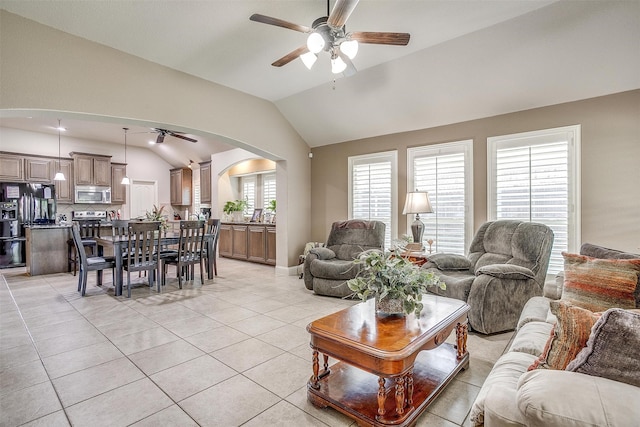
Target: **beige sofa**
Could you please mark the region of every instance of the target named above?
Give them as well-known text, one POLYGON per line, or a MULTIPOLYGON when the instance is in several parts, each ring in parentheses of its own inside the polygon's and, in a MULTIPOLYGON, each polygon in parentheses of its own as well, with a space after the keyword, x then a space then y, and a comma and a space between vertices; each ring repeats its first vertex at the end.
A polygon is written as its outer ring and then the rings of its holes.
MULTIPOLYGON (((559 276, 555 286, 551 284, 545 287, 544 296, 531 298, 522 311, 513 340, 507 352, 497 361, 482 387, 472 407, 470 416, 473 426, 604 426, 640 426, 640 387, 600 377, 563 370, 538 369, 527 372, 528 368, 542 353, 556 319, 550 311, 550 301, 562 295, 562 275, 559 276)), ((640 255, 630 254, 585 243, 581 249, 581 254, 599 258, 640 258, 640 255)), ((640 291, 636 288, 636 298, 640 291)))

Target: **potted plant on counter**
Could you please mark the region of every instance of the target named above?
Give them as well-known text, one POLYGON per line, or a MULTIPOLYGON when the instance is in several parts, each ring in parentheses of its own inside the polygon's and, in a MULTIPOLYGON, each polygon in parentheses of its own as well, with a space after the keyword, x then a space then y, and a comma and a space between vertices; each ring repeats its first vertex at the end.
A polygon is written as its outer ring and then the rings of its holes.
POLYGON ((146 211, 146 221, 156 221, 161 223, 161 230, 165 231, 165 233, 169 226, 167 221, 167 217, 163 215, 164 205, 159 208, 155 205, 153 205, 153 211, 146 211))
POLYGON ((430 286, 438 286, 442 289, 446 288, 445 284, 434 274, 421 268, 404 257, 389 252, 385 253, 379 250, 370 250, 361 253, 353 262, 361 267, 358 276, 346 282, 353 295, 364 301, 374 296, 376 300, 376 312, 380 314, 389 314, 402 315, 414 313, 418 317, 423 307, 422 301, 423 295, 430 286))
POLYGON ((231 216, 234 222, 244 222, 243 214, 245 209, 247 205, 247 200, 236 200, 234 201, 227 201, 223 207, 223 211, 226 215, 231 216))

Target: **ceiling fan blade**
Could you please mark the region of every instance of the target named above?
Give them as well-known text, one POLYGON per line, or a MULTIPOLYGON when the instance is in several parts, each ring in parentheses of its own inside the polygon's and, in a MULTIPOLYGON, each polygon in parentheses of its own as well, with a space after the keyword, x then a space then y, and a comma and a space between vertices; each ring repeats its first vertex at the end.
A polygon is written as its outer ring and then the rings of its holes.
POLYGON ((308 27, 296 24, 276 18, 271 17, 259 14, 254 14, 250 16, 250 20, 261 23, 277 26, 301 32, 308 33, 312 31, 312 29, 308 27))
POLYGON ((343 27, 358 3, 359 0, 337 0, 331 13, 328 19, 327 24, 331 27, 338 29, 343 27))
POLYGON ((280 67, 285 65, 297 58, 301 55, 305 53, 310 52, 309 51, 306 45, 298 48, 272 63, 271 65, 275 67, 280 67))
POLYGON ((176 138, 177 138, 189 141, 195 143, 197 142, 197 140, 189 137, 187 137, 178 133, 170 131, 168 131, 168 134, 176 138))
POLYGON ((347 66, 345 70, 341 73, 345 77, 349 77, 357 73, 357 70, 355 66, 349 57, 338 49, 338 54, 343 61, 344 61, 347 66))
POLYGON ((393 45, 406 46, 409 42, 410 38, 410 34, 406 33, 384 32, 359 32, 358 31, 349 33, 350 39, 356 40, 360 43, 393 45))

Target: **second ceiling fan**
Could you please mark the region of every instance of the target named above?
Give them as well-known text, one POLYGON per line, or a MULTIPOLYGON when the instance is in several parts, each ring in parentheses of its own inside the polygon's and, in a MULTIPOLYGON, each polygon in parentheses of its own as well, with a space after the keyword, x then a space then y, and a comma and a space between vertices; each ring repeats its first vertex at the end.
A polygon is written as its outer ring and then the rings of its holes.
POLYGON ((195 143, 197 142, 197 140, 183 135, 183 132, 173 131, 165 129, 155 128, 151 129, 158 134, 156 140, 156 144, 163 143, 166 136, 169 135, 181 139, 195 143))
POLYGON ((332 72, 336 74, 343 73, 348 76, 357 72, 351 60, 356 56, 358 49, 358 43, 407 46, 411 34, 392 32, 346 32, 345 27, 346 22, 358 3, 358 0, 337 0, 332 11, 329 14, 329 0, 327 0, 327 16, 321 17, 315 20, 310 27, 303 26, 279 19, 259 14, 253 14, 249 19, 253 21, 281 27, 309 34, 306 44, 289 53, 271 64, 276 67, 280 67, 299 57, 310 70, 317 58, 317 54, 323 51, 329 52, 331 58, 332 72))

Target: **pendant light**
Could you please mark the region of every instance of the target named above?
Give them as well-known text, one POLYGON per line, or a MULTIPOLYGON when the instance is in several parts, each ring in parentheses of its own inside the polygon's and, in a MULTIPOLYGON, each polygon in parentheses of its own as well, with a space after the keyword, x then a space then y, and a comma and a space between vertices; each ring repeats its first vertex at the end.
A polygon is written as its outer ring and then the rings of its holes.
POLYGON ((54 181, 64 181, 66 180, 61 168, 61 122, 59 118, 58 120, 58 132, 59 152, 59 156, 57 172, 54 178, 54 181))
MULTIPOLYGON (((127 154, 127 134, 128 128, 124 127, 126 128, 123 128, 124 132, 125 153, 125 170, 126 172, 127 154)), ((128 177, 125 172, 125 176, 122 179, 121 184, 124 185, 129 185, 130 181, 128 177)))

